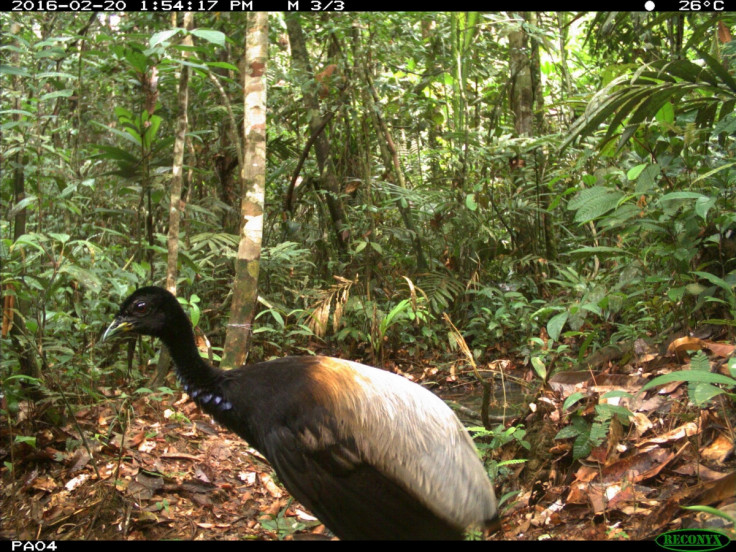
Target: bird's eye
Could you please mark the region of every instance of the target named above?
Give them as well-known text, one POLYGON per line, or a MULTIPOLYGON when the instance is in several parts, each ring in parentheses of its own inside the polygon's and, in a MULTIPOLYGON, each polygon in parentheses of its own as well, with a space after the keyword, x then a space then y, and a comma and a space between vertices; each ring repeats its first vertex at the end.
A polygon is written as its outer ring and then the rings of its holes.
POLYGON ((147 312, 148 308, 148 304, 144 301, 138 301, 132 305, 132 309, 133 313, 138 314, 144 314, 147 312))

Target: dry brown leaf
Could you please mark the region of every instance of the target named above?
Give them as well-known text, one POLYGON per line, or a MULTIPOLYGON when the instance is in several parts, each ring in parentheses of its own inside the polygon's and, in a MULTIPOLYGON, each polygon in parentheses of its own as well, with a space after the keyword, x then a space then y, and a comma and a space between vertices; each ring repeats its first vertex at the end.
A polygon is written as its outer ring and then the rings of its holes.
POLYGON ((650 419, 646 415, 641 412, 637 412, 633 414, 635 415, 629 417, 629 421, 633 424, 635 431, 634 437, 639 437, 645 434, 649 430, 655 426, 650 419))
POLYGON ((729 344, 725 343, 720 343, 709 341, 704 341, 703 343, 707 349, 708 349, 715 355, 724 358, 729 358, 733 354, 736 349, 736 345, 729 344))
POLYGON ((51 492, 56 489, 58 485, 54 480, 47 476, 40 476, 33 480, 31 487, 37 490, 47 492, 51 492))
POLYGON ((202 457, 189 454, 178 452, 175 449, 174 451, 165 453, 160 456, 162 458, 177 459, 181 459, 190 460, 196 462, 200 462, 202 457))
POLYGON ((681 464, 676 468, 672 469, 675 473, 683 475, 693 476, 703 481, 712 481, 724 477, 724 473, 709 468, 702 464, 694 462, 686 462, 688 463, 681 464))
POLYGON ((597 477, 599 473, 597 467, 582 465, 577 471, 575 475, 576 477, 576 481, 587 482, 591 481, 597 477))
POLYGON ((620 460, 606 467, 602 471, 602 477, 604 482, 618 482, 623 481, 638 482, 656 476, 676 455, 660 448, 654 448, 648 451, 639 453, 620 460))
POLYGON ((730 31, 726 25, 722 21, 718 21, 718 37, 721 43, 725 44, 731 41, 732 39, 730 31))
POLYGON ((615 508, 619 509, 632 504, 639 504, 652 492, 652 488, 639 485, 624 484, 624 485, 617 484, 607 487, 606 494, 608 498, 607 505, 608 509, 615 508))
POLYGON ((145 441, 146 437, 146 431, 141 430, 129 438, 126 444, 129 447, 134 448, 138 447, 141 443, 145 441))
POLYGON ((274 482, 272 477, 269 474, 263 473, 260 476, 261 481, 271 496, 276 498, 280 498, 283 494, 281 488, 274 482))
POLYGON ((736 494, 736 472, 732 472, 720 479, 701 484, 697 486, 698 491, 697 494, 692 494, 693 498, 689 503, 703 505, 709 505, 716 504, 724 500, 733 498, 736 494))
POLYGON ((689 422, 655 437, 643 441, 636 444, 636 446, 640 448, 656 444, 660 444, 672 441, 677 440, 697 434, 699 432, 698 425, 693 422, 689 422))
POLYGON ((731 438, 720 433, 710 444, 703 448, 701 454, 704 459, 713 461, 722 464, 727 458, 733 454, 734 448, 734 443, 731 438))
POLYGON ((587 497, 592 509, 595 514, 599 514, 605 511, 607 502, 605 493, 606 489, 601 485, 592 484, 587 486, 587 497))
POLYGON ((669 355, 675 355, 680 359, 684 358, 687 351, 694 351, 701 350, 705 346, 703 341, 698 338, 687 336, 673 340, 669 345, 667 351, 669 355))
POLYGON ((620 374, 601 374, 594 377, 592 384, 589 388, 598 393, 605 393, 614 390, 619 390, 631 393, 635 393, 650 380, 639 376, 620 374))
POLYGON ((554 373, 548 380, 548 384, 552 390, 561 394, 563 398, 583 388, 585 383, 590 379, 590 371, 563 371, 554 373))
POLYGON ((355 192, 360 186, 361 185, 361 181, 356 179, 351 181, 346 184, 345 191, 348 194, 355 192))
POLYGON ((90 475, 85 473, 71 479, 65 484, 65 488, 70 491, 73 490, 86 481, 90 478, 90 475))

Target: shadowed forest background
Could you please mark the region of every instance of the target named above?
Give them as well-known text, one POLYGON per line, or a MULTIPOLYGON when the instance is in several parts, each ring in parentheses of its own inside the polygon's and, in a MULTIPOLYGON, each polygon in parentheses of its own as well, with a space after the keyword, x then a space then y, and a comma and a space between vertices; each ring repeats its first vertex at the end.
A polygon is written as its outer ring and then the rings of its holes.
POLYGON ((328 354, 398 372, 442 395, 471 427, 501 501, 504 522, 495 539, 634 539, 688 527, 719 529, 734 538, 734 440, 736 273, 736 97, 734 13, 513 12, 272 14, 254 22, 254 14, 0 13, 0 160, 0 273, 3 298, 0 425, 0 537, 17 539, 226 539, 324 537, 325 528, 287 496, 257 453, 207 420, 177 386, 156 341, 99 342, 125 295, 146 284, 174 286, 196 329, 203 355, 227 367, 294 354, 328 354), (267 105, 265 122, 249 118, 251 100, 267 105), (245 331, 227 336, 229 319, 245 331), (246 57, 260 43, 263 57, 246 57))

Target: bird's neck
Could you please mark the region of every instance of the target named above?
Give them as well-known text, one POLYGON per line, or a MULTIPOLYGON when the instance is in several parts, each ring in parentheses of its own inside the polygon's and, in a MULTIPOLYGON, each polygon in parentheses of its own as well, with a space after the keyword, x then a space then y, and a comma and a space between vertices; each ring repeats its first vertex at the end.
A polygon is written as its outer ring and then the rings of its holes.
POLYGON ((185 390, 190 393, 194 390, 205 390, 212 389, 217 386, 221 370, 217 369, 201 358, 196 343, 193 330, 188 319, 183 315, 183 323, 170 325, 169 328, 178 328, 175 333, 162 335, 161 337, 169 352, 176 367, 177 375, 185 390))

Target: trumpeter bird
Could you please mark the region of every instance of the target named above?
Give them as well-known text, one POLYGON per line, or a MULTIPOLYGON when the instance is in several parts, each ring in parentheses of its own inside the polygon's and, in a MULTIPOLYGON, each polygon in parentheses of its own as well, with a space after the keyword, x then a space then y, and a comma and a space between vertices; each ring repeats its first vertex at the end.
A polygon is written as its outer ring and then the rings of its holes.
POLYGON ((142 287, 126 298, 102 339, 125 332, 160 337, 172 356, 180 384, 190 397, 219 423, 239 435, 268 459, 288 491, 311 511, 340 539, 461 539, 466 528, 487 526, 498 516, 495 493, 469 435, 451 409, 430 391, 400 376, 354 362, 321 356, 287 357, 225 371, 213 367, 199 356, 191 323, 176 298, 161 287, 142 287))

